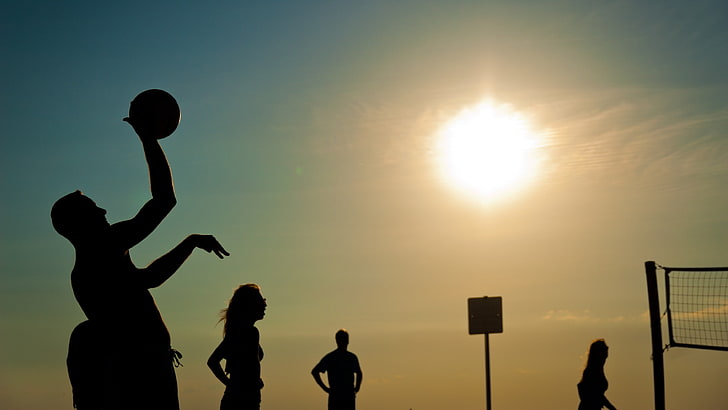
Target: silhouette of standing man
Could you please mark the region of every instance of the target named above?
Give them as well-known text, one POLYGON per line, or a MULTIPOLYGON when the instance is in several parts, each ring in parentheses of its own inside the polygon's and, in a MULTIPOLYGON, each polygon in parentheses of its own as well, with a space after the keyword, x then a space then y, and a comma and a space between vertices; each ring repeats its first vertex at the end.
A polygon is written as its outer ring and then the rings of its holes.
MULTIPOLYGON (((169 333, 149 289, 158 287, 174 274, 196 247, 216 254, 220 259, 229 254, 212 235, 190 235, 170 251, 144 268, 137 268, 130 259, 129 250, 148 236, 162 221, 176 204, 171 172, 167 160, 158 140, 167 135, 156 135, 155 126, 132 116, 124 119, 132 125, 141 142, 149 172, 152 198, 131 219, 112 224, 107 223, 104 210, 78 190, 57 200, 51 211, 52 224, 57 231, 74 245, 76 256, 71 278, 74 295, 88 320, 76 327, 71 337, 67 362, 73 391, 74 406, 81 410, 135 409, 178 410, 179 405, 174 363, 179 354, 171 348, 169 333)), ((131 104, 133 109, 138 102, 136 98, 131 104)))
POLYGON ((328 410, 355 410, 355 404, 356 394, 360 389, 362 381, 362 373, 357 356, 346 349, 349 343, 349 333, 344 329, 340 329, 335 336, 337 349, 325 355, 317 365, 313 368, 311 373, 316 382, 325 392, 329 394, 328 401, 328 410), (328 377, 329 387, 324 383, 320 374, 326 372, 328 377))

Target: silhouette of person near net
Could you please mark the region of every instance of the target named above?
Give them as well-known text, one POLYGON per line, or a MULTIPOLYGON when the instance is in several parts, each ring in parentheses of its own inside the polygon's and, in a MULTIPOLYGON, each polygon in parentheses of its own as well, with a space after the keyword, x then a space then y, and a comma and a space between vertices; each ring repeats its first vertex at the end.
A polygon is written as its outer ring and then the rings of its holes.
POLYGON ((174 366, 181 355, 171 348, 170 335, 149 289, 160 286, 174 274, 196 247, 215 254, 221 259, 229 254, 212 235, 189 235, 170 251, 143 268, 136 268, 130 257, 129 250, 151 234, 176 204, 171 172, 165 155, 158 141, 172 133, 179 121, 179 111, 173 98, 161 90, 149 90, 137 96, 131 103, 129 117, 124 119, 131 125, 139 137, 148 167, 152 196, 131 219, 111 224, 105 218, 106 211, 78 190, 57 200, 51 211, 52 223, 57 232, 69 240, 75 249, 75 262, 71 275, 73 293, 88 320, 78 325, 72 333, 67 361, 73 392, 74 406, 81 410, 136 409, 177 410, 179 406, 176 376, 174 366))
POLYGON ((349 342, 349 333, 344 329, 340 329, 335 336, 337 348, 324 356, 311 372, 315 381, 328 395, 328 410, 355 410, 356 395, 360 390, 363 374, 357 357, 354 353, 347 350, 349 342), (327 373, 328 387, 324 382, 321 377, 321 373, 327 373))
POLYGON ((207 362, 208 366, 212 372, 226 387, 220 405, 220 410, 259 410, 261 401, 261 390, 264 384, 261 378, 261 361, 263 357, 263 351, 260 345, 260 336, 259 331, 255 326, 255 322, 264 318, 267 305, 266 300, 262 295, 260 287, 255 284, 249 283, 240 286, 235 290, 227 308, 222 311, 221 321, 224 321, 223 340, 212 353, 207 362), (220 363, 225 359, 225 369, 220 363))
POLYGON ((608 354, 608 346, 603 339, 597 339, 591 343, 588 354, 587 362, 580 381, 577 385, 578 393, 580 400, 578 410, 599 410, 605 407, 610 410, 616 410, 616 407, 609 402, 605 395, 608 386, 608 382, 604 372, 604 367, 608 354))

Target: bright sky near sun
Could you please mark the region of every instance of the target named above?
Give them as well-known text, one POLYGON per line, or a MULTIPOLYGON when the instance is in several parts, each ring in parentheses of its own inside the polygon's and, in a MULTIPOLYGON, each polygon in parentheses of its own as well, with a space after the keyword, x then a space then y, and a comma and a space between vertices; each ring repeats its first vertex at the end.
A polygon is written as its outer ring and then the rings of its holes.
MULTIPOLYGON (((213 233, 232 255, 224 261, 198 250, 176 274, 153 293, 185 366, 176 370, 183 410, 216 409, 224 389, 204 364, 223 334, 217 318, 237 284, 258 282, 268 302, 267 317, 258 323, 265 352, 262 409, 315 409, 327 406, 309 371, 334 345, 335 330, 347 327, 365 377, 357 404, 360 409, 471 410, 484 408, 484 338, 467 334, 467 298, 502 295, 504 332, 490 337, 493 407, 504 410, 577 408, 576 388, 590 341, 604 337, 610 347, 607 396, 619 408, 652 409, 652 374, 644 263, 650 259, 667 266, 727 266, 728 262, 728 4, 724 1, 470 1, 466 0, 202 2, 68 2, 31 0, 0 5, 1 63, 0 136, 0 408, 7 410, 71 409, 71 393, 64 363, 70 330, 84 318, 69 288, 74 249, 50 226, 49 209, 58 197, 79 188, 107 210, 110 223, 131 217, 150 196, 142 149, 130 127, 122 121, 131 99, 142 90, 159 87, 175 95, 183 112, 179 129, 162 143, 172 168, 179 204, 154 233, 130 252, 136 265, 143 267, 191 233, 213 233)), ((668 409, 727 409, 728 353, 676 348, 665 352, 668 409)))
POLYGON ((472 107, 466 108, 447 122, 437 134, 436 155, 440 157, 442 175, 455 186, 477 199, 485 202, 499 199, 509 191, 515 190, 529 182, 537 170, 538 161, 533 152, 538 146, 538 136, 535 130, 530 130, 524 118, 504 107, 500 107, 489 101, 483 101, 472 107))

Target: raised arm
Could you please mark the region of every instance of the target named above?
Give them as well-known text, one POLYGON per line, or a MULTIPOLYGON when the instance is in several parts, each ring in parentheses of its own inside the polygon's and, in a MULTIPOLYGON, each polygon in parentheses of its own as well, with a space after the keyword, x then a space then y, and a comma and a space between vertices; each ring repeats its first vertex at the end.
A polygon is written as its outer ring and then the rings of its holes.
POLYGON ((206 235, 194 234, 185 238, 181 243, 164 255, 158 258, 145 268, 139 270, 142 274, 142 278, 147 288, 153 288, 159 286, 175 273, 190 255, 195 248, 199 248, 204 250, 209 253, 214 252, 221 259, 230 255, 212 235, 206 235))
POLYGON ((150 132, 137 126, 131 118, 125 118, 134 128, 138 135, 142 145, 149 173, 150 185, 152 198, 144 204, 136 216, 129 220, 117 223, 112 226, 115 237, 122 248, 128 249, 139 243, 151 233, 162 221, 166 217, 176 204, 176 199, 173 184, 171 171, 166 157, 156 137, 148 134, 150 132))
POLYGON ((149 171, 152 199, 164 204, 168 205, 170 210, 175 205, 176 201, 171 172, 167 159, 157 139, 140 137, 149 171))

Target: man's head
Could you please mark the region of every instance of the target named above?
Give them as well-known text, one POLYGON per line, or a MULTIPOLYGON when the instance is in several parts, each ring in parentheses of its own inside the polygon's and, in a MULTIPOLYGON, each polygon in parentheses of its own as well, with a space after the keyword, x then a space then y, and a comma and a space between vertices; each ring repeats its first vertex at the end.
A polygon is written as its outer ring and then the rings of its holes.
POLYGON ((341 329, 336 332, 335 337, 336 343, 338 348, 341 349, 346 349, 349 343, 349 334, 347 330, 345 329, 341 329))
POLYGON ((95 204, 95 202, 78 190, 64 196, 55 202, 51 210, 51 217, 53 226, 57 232, 68 239, 71 243, 76 244, 84 238, 100 231, 109 226, 108 222, 105 217, 106 211, 95 204))

